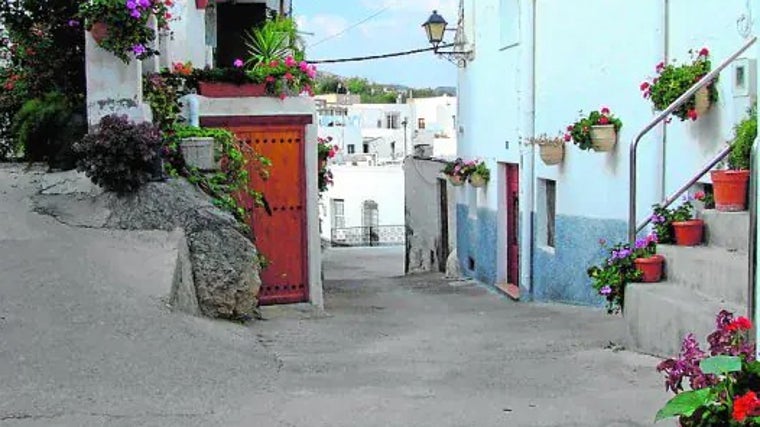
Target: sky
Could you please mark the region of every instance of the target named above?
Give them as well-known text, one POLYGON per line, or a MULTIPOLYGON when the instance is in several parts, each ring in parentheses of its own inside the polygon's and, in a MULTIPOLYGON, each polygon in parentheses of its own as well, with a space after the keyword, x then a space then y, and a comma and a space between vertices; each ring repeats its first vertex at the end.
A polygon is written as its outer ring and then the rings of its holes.
MULTIPOLYGON (((315 35, 305 35, 307 58, 311 60, 349 58, 397 52, 430 47, 421 24, 427 20, 433 10, 437 10, 452 26, 456 21, 458 0, 292 0, 294 15, 300 30, 315 35)), ((319 69, 348 77, 353 76, 364 77, 377 83, 405 85, 418 88, 444 86, 456 86, 457 66, 429 52, 409 56, 340 64, 323 64, 319 69)), ((447 41, 453 34, 447 33, 447 41)))

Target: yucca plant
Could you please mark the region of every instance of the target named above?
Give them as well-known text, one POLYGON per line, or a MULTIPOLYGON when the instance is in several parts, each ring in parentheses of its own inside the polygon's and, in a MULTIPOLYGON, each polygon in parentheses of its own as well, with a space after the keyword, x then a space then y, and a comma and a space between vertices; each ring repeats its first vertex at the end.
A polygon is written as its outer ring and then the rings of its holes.
POLYGON ((246 35, 246 45, 249 55, 246 65, 252 68, 255 68, 263 64, 269 64, 273 61, 278 61, 283 59, 288 56, 292 56, 299 61, 303 59, 303 43, 297 31, 297 27, 294 21, 288 18, 280 18, 268 21, 261 27, 255 28, 246 35))

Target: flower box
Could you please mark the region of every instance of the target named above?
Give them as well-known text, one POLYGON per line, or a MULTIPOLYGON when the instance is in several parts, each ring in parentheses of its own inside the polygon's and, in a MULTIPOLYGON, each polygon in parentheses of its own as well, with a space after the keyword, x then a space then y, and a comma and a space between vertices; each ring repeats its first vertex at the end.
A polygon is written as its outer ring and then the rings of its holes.
POLYGON ((452 186, 457 186, 455 187, 462 186, 464 183, 464 179, 463 179, 459 176, 454 176, 448 175, 448 179, 452 186))
POLYGON ((485 177, 478 173, 474 173, 469 177, 469 181, 472 186, 478 188, 483 187, 486 185, 487 181, 485 177))
POLYGON ((247 83, 239 85, 233 83, 215 82, 207 82, 201 81, 199 84, 199 95, 212 98, 226 98, 249 97, 260 97, 268 95, 267 94, 266 84, 259 84, 247 83))
POLYGON ((662 276, 664 257, 658 254, 656 254, 646 258, 636 258, 634 262, 636 269, 642 273, 642 277, 641 281, 645 283, 653 283, 661 281, 662 276))
POLYGON ((592 146, 593 150, 597 152, 607 152, 612 150, 616 144, 617 136, 614 125, 610 124, 611 125, 592 125, 590 131, 592 146))
POLYGON ((192 137, 182 139, 180 143, 180 148, 186 164, 191 167, 194 167, 202 171, 208 171, 217 170, 221 167, 215 160, 214 152, 215 146, 215 140, 211 137, 192 137))

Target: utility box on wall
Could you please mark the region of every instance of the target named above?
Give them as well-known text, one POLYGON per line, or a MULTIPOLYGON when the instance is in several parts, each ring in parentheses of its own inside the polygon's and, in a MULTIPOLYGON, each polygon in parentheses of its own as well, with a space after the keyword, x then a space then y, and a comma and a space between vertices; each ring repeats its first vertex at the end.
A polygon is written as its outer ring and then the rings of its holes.
POLYGON ((756 102, 757 78, 757 63, 756 59, 746 58, 741 58, 736 60, 733 66, 733 72, 731 73, 733 101, 735 117, 740 120, 747 114, 747 110, 756 102))

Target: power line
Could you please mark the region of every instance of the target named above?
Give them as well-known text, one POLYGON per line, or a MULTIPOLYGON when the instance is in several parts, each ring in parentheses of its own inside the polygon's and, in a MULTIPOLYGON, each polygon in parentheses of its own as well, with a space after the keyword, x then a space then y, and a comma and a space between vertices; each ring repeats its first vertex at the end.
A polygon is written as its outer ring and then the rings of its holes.
POLYGON ((390 6, 387 6, 370 16, 350 26, 345 28, 341 31, 331 36, 329 36, 310 45, 307 47, 313 47, 327 41, 338 37, 344 34, 350 30, 359 26, 365 23, 378 16, 390 8, 390 6))
POLYGON ((436 47, 432 47, 399 52, 369 56, 337 59, 319 60, 307 60, 308 63, 313 64, 342 63, 345 62, 353 62, 370 60, 404 56, 421 53, 454 46, 454 44, 448 44, 436 47))

